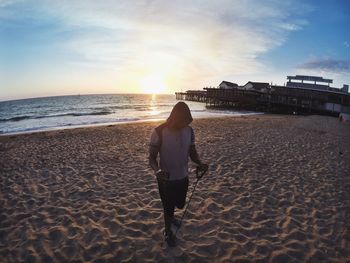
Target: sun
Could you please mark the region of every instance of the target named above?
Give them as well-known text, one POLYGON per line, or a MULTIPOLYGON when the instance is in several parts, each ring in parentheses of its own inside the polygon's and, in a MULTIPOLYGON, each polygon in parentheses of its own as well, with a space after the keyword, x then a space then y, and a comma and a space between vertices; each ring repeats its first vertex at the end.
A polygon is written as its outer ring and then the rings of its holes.
POLYGON ((150 75, 146 76, 142 79, 141 80, 139 84, 142 91, 142 92, 151 94, 155 94, 164 93, 164 92, 166 89, 166 85, 164 80, 161 76, 157 75, 150 75))

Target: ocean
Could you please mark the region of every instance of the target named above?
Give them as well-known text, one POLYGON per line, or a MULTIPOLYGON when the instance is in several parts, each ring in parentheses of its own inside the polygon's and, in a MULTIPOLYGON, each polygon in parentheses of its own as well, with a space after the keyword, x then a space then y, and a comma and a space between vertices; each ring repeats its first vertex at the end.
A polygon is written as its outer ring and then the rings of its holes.
MULTIPOLYGON (((36 98, 7 101, 0 102, 0 134, 8 134, 78 127, 88 125, 111 124, 116 123, 166 119, 169 115, 173 106, 178 102, 173 95, 124 94, 104 94, 102 95, 85 95, 63 96, 36 98)), ((255 114, 250 112, 227 111, 206 109, 205 103, 193 102, 186 101, 190 108, 194 118, 222 116, 225 115, 240 115, 255 114)))

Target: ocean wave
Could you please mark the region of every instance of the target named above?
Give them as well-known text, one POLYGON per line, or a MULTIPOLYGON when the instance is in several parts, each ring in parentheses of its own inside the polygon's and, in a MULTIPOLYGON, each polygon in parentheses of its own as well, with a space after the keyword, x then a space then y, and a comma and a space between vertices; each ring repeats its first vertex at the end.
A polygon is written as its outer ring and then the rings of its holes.
POLYGON ((97 111, 95 112, 90 112, 74 113, 70 113, 56 114, 50 115, 34 116, 30 116, 26 115, 22 116, 18 116, 9 118, 4 118, 0 119, 0 122, 15 122, 28 119, 38 119, 49 118, 60 117, 71 116, 75 117, 82 116, 87 116, 104 115, 108 115, 114 113, 110 111, 97 111))
POLYGON ((110 108, 115 109, 120 109, 124 110, 128 109, 140 111, 147 110, 149 106, 147 105, 123 105, 121 106, 113 106, 110 108))
POLYGON ((15 121, 13 122, 20 121, 26 119, 28 119, 32 117, 30 116, 15 116, 17 117, 7 118, 0 119, 0 122, 15 121))
POLYGON ((69 113, 55 116, 55 117, 59 116, 57 117, 64 116, 82 116, 97 115, 108 115, 114 113, 110 111, 97 111, 99 112, 83 113, 69 113))
POLYGON ((203 109, 201 110, 191 110, 191 112, 204 112, 208 111, 203 109))
POLYGON ((105 125, 119 123, 129 123, 138 121, 142 120, 141 118, 137 118, 133 117, 127 118, 128 117, 124 118, 114 118, 109 121, 102 120, 100 121, 90 121, 75 123, 70 123, 62 124, 58 126, 54 125, 38 126, 27 128, 18 128, 10 130, 0 130, 0 135, 18 134, 22 133, 31 132, 43 131, 56 130, 68 128, 88 127, 90 126, 101 125, 105 125))

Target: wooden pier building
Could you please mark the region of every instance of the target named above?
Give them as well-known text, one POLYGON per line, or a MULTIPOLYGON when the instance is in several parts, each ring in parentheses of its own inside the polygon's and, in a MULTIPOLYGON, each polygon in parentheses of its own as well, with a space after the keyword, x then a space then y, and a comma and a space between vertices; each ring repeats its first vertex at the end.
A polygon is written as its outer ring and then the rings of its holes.
POLYGON ((207 107, 212 107, 233 108, 241 110, 248 110, 281 113, 299 113, 320 114, 338 116, 340 112, 350 113, 350 96, 347 84, 341 89, 330 88, 329 84, 333 81, 319 77, 303 76, 296 75, 295 79, 304 79, 299 83, 302 85, 294 84, 290 84, 292 78, 288 76, 289 81, 286 86, 271 85, 263 82, 248 82, 245 86, 232 85, 225 81, 220 84, 218 88, 205 88, 202 90, 192 90, 182 93, 176 93, 176 99, 194 101, 205 102, 207 107), (329 85, 321 85, 315 83, 324 81, 329 85), (314 85, 308 83, 304 83, 305 80, 310 81, 314 81, 314 85), (223 83, 226 87, 220 87, 223 83))

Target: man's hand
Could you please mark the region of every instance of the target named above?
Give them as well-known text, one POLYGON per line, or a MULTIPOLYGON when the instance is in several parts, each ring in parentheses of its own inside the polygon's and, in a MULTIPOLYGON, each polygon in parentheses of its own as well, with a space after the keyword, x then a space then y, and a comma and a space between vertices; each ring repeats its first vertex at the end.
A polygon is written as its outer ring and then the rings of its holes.
POLYGON ((163 170, 159 169, 160 170, 156 171, 155 176, 156 174, 157 179, 162 180, 168 180, 169 178, 169 173, 163 170))

